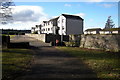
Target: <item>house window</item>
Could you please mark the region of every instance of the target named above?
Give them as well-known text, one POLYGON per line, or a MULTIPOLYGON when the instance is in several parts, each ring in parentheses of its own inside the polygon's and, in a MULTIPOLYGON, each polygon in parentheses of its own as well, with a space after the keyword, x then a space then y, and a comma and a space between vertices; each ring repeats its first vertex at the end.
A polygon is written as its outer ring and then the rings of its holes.
POLYGON ((64 19, 62 19, 62 24, 64 21, 64 19))
POLYGON ((47 27, 46 30, 47 32, 47 27))
POLYGON ((48 31, 50 31, 50 28, 48 28, 48 31))

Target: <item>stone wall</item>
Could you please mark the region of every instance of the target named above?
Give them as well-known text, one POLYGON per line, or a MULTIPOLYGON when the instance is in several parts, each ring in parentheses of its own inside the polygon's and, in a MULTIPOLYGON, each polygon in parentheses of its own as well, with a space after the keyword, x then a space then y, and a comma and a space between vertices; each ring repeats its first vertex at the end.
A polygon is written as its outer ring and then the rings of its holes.
POLYGON ((81 35, 81 39, 80 44, 81 42, 80 47, 94 49, 100 49, 108 51, 116 51, 116 52, 120 51, 120 35, 81 35))

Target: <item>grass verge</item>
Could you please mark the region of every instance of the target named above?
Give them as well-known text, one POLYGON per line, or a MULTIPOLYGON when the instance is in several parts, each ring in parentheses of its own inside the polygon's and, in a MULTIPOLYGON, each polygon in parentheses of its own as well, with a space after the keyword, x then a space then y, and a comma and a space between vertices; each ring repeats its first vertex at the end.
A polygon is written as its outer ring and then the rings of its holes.
POLYGON ((17 35, 10 35, 4 34, 0 34, 0 35, 5 36, 10 36, 10 38, 12 38, 16 36, 17 35))
POLYGON ((27 71, 30 67, 30 65, 29 65, 31 61, 32 57, 31 50, 27 49, 3 49, 2 52, 2 80, 13 80, 17 77, 21 75, 24 71, 27 71))
POLYGON ((12 38, 16 36, 17 35, 9 35, 11 39, 12 38))
POLYGON ((79 58, 80 59, 86 64, 92 68, 92 71, 93 69, 96 73, 98 78, 103 79, 108 78, 106 79, 113 80, 119 80, 120 78, 120 64, 119 66, 120 58, 120 54, 118 53, 106 52, 98 50, 93 50, 85 49, 70 47, 55 47, 58 49, 66 52, 74 56, 79 58))

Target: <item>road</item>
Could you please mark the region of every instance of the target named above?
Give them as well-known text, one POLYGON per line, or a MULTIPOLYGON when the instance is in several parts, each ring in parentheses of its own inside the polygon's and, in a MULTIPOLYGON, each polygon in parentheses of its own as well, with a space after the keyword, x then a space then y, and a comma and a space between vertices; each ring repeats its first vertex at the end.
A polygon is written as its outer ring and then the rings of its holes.
POLYGON ((79 59, 70 55, 70 54, 63 52, 59 50, 54 47, 50 47, 49 44, 44 43, 35 39, 24 35, 25 36, 17 36, 12 39, 11 38, 11 42, 30 42, 31 45, 35 47, 33 49, 32 47, 34 59, 31 65, 31 67, 29 71, 24 73, 24 75, 17 78, 14 80, 45 80, 43 79, 50 80, 48 79, 57 80, 57 79, 64 80, 74 80, 76 79, 81 80, 86 80, 84 79, 88 80, 88 78, 96 78, 97 75, 95 74, 93 70, 89 68, 89 66, 85 64, 79 59))

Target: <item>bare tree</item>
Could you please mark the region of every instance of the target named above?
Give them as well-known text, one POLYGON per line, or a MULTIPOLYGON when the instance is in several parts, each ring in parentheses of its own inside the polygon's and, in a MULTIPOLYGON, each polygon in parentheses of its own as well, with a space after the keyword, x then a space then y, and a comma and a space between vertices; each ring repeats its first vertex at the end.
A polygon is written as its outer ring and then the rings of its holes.
POLYGON ((12 13, 12 7, 16 5, 11 1, 13 0, 0 0, 0 23, 2 24, 6 24, 12 21, 13 20, 12 13))

